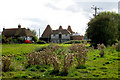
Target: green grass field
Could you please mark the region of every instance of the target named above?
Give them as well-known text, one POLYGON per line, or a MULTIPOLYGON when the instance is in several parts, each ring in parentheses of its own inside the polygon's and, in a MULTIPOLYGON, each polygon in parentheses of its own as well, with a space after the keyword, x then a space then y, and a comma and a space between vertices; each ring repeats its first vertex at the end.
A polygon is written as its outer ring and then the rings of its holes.
MULTIPOLYGON (((45 45, 39 44, 3 44, 2 47, 2 56, 7 56, 12 55, 11 60, 11 62, 10 71, 4 72, 2 72, 2 78, 118 78, 119 74, 118 69, 118 64, 120 61, 120 56, 117 54, 120 54, 120 52, 115 50, 112 50, 111 47, 107 47, 105 50, 105 55, 104 57, 100 57, 99 52, 99 50, 95 49, 89 49, 88 54, 88 59, 85 64, 86 68, 82 69, 77 69, 75 66, 75 64, 71 67, 67 76, 63 76, 50 74, 53 69, 52 65, 45 65, 47 66, 39 65, 35 65, 31 66, 28 68, 26 68, 26 64, 24 64, 24 62, 27 63, 26 60, 26 54, 28 54, 36 51, 40 49, 49 45, 50 44, 43 44, 45 45)), ((66 49, 71 45, 69 44, 59 44, 59 46, 62 46, 66 48, 66 49)))
POLYGON ((22 55, 30 53, 35 51, 41 48, 42 47, 48 46, 50 44, 41 44, 43 45, 37 44, 3 44, 2 47, 2 56, 11 55, 22 55))

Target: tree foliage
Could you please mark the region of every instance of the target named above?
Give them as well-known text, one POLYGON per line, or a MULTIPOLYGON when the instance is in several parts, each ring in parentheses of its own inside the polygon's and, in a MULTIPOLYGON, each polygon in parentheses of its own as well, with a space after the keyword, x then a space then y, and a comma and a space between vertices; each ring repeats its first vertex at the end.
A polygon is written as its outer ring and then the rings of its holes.
MULTIPOLYGON (((119 35, 119 41, 120 41, 120 17, 119 17, 119 20, 118 20, 118 35, 119 35)), ((120 15, 119 15, 120 16, 120 15)))
POLYGON ((38 41, 38 38, 35 36, 31 39, 36 42, 38 41))
POLYGON ((118 39, 119 35, 118 34, 118 22, 119 18, 118 17, 119 15, 113 12, 103 12, 99 14, 98 14, 95 18, 91 19, 89 23, 88 22, 88 27, 86 31, 86 36, 87 34, 88 39, 91 39, 92 45, 97 46, 97 44, 102 44, 102 43, 106 45, 110 45, 111 44, 118 39))

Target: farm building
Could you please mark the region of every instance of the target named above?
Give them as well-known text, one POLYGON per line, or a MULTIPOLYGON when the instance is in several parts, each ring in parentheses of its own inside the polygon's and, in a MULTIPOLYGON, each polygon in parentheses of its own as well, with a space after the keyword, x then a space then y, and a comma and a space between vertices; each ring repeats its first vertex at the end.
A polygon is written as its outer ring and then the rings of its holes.
POLYGON ((67 29, 63 29, 62 26, 59 26, 59 29, 55 30, 52 30, 51 26, 49 25, 48 24, 42 35, 40 39, 46 41, 46 42, 59 43, 65 42, 71 40, 82 40, 85 38, 83 36, 77 35, 76 34, 73 30, 72 32, 71 26, 67 26, 69 27, 67 29))
POLYGON ((20 37, 24 39, 25 40, 32 40, 32 37, 35 36, 31 31, 30 33, 30 30, 25 28, 21 28, 21 25, 19 23, 18 28, 13 28, 7 29, 3 28, 3 30, 2 35, 3 35, 7 38, 11 37, 12 38, 20 37))

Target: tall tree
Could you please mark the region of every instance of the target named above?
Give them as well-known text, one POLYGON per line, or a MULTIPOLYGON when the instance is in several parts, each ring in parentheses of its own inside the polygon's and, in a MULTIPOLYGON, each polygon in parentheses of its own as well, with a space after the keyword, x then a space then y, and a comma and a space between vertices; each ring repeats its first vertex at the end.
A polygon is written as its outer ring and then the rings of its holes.
POLYGON ((118 30, 119 40, 120 42, 120 14, 119 16, 118 25, 118 30))
POLYGON ((113 12, 103 12, 97 15, 97 16, 90 20, 89 24, 88 22, 88 27, 86 31, 86 34, 89 39, 91 39, 91 41, 92 45, 97 46, 97 44, 99 44, 100 42, 100 44, 104 43, 106 45, 110 45, 111 44, 118 39, 119 35, 118 34, 118 14, 113 12))

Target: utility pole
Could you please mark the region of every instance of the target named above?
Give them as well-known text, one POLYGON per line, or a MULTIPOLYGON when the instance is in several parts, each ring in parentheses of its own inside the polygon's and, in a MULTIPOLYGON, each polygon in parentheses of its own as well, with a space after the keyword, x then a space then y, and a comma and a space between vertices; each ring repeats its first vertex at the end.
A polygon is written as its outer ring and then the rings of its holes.
POLYGON ((95 16, 97 15, 97 10, 100 10, 100 8, 97 8, 99 7, 92 5, 94 6, 90 8, 94 10, 95 10, 95 14, 92 15, 95 16))
POLYGON ((40 38, 40 27, 39 29, 39 40, 40 38))

